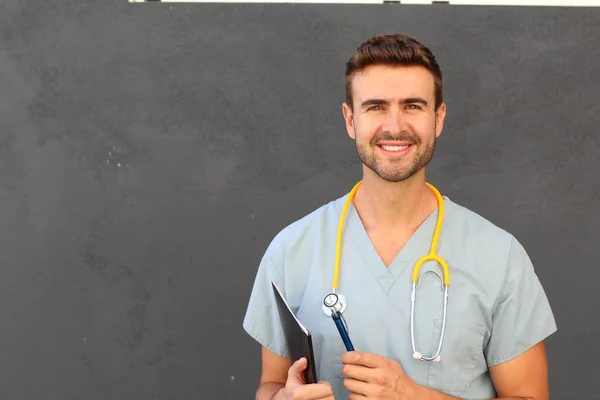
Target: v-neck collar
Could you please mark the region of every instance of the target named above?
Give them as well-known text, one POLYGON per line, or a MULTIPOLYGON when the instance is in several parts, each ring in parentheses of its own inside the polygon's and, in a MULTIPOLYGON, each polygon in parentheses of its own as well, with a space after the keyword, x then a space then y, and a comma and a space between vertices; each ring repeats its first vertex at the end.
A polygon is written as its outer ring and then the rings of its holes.
MULTIPOLYGON (((346 218, 346 228, 344 233, 354 244, 359 254, 386 294, 391 290, 397 280, 404 275, 412 273, 412 269, 417 259, 429 253, 438 214, 438 206, 434 209, 416 230, 387 268, 368 235, 353 203, 350 203, 346 218)), ((443 196, 445 211, 444 223, 448 220, 447 217, 452 210, 451 203, 447 197, 443 196)))

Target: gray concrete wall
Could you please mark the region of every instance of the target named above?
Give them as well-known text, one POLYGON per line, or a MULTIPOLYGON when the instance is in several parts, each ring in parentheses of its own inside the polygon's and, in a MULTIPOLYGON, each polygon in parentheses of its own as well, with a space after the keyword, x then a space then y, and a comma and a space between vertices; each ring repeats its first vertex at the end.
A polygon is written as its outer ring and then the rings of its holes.
POLYGON ((595 379, 600 371, 597 310, 600 257, 597 250, 600 233, 600 139, 599 131, 600 9, 375 5, 371 6, 167 4, 80 0, 55 2, 4 0, 0 6, 0 311, 0 396, 12 399, 131 399, 251 399, 260 373, 259 348, 242 330, 241 322, 258 262, 269 241, 285 225, 349 190, 361 174, 353 146, 346 136, 341 113, 344 63, 356 46, 372 34, 397 31, 414 35, 434 50, 444 71, 449 115, 428 178, 445 194, 515 234, 529 252, 556 313, 560 331, 548 341, 552 399, 592 399, 597 395, 595 379))

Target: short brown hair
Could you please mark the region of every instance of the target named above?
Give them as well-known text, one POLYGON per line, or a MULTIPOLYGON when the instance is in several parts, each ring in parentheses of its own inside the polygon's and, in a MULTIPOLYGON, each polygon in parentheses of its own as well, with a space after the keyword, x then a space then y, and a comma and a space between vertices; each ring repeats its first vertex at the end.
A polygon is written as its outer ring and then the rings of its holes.
POLYGON ((345 79, 346 101, 349 107, 353 108, 352 100, 353 102, 351 83, 352 75, 371 65, 410 66, 423 66, 433 74, 435 87, 435 110, 443 103, 443 79, 441 70, 435 58, 430 49, 423 45, 413 38, 402 34, 386 34, 374 36, 358 47, 346 64, 346 75, 345 79))

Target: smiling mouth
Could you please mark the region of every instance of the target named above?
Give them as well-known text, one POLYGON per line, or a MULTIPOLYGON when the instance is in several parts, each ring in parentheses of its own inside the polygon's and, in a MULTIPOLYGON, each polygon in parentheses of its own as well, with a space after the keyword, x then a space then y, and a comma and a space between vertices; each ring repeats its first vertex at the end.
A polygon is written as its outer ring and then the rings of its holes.
POLYGON ((407 144, 407 145, 400 146, 390 145, 379 145, 381 148, 387 151, 401 151, 406 149, 411 146, 411 144, 407 144))

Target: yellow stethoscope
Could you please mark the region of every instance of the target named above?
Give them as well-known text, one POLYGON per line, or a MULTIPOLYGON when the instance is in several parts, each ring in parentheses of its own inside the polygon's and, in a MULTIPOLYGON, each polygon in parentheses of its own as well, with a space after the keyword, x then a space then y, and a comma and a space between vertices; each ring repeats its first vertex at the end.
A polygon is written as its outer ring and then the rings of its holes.
MULTIPOLYGON (((440 354, 445 332, 447 304, 448 300, 448 288, 450 284, 449 273, 449 269, 446 261, 441 257, 437 255, 437 245, 444 217, 444 206, 443 199, 440 193, 433 185, 426 183, 436 196, 438 207, 437 221, 432 240, 429 254, 422 257, 417 261, 413 269, 412 275, 411 312, 411 339, 414 359, 425 361, 440 361, 440 354), (442 327, 438 347, 436 352, 433 356, 429 357, 424 356, 416 350, 414 336, 414 307, 416 299, 416 288, 418 287, 419 275, 419 271, 423 263, 429 261, 435 261, 442 267, 443 273, 443 283, 441 277, 435 271, 426 271, 432 273, 438 277, 443 287, 444 298, 443 299, 443 310, 442 327)), ((346 297, 337 292, 340 264, 342 235, 347 212, 351 202, 356 192, 362 181, 359 181, 351 190, 345 203, 338 225, 334 273, 332 291, 325 296, 322 307, 323 311, 327 316, 331 316, 335 310, 341 314, 345 309, 348 303, 346 297)))

